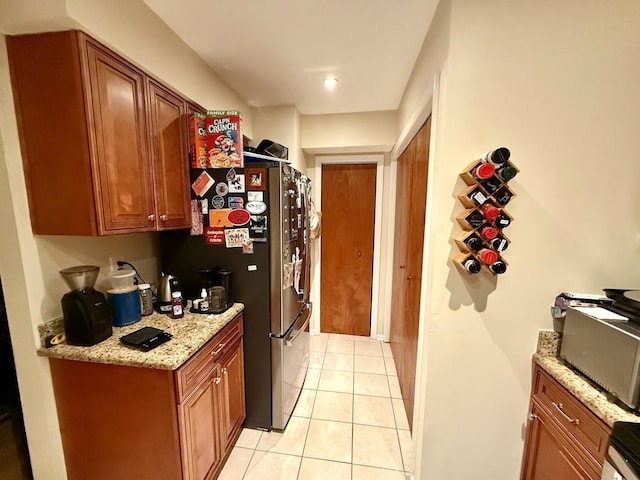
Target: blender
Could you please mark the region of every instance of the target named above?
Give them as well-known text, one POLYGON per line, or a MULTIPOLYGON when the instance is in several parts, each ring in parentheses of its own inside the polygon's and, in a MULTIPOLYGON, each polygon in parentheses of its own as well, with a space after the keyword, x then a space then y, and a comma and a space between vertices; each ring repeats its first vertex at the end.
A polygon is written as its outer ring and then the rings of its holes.
POLYGON ((61 301, 63 313, 66 342, 71 345, 92 346, 112 336, 112 311, 103 294, 93 288, 99 272, 99 266, 77 266, 64 269, 59 272, 67 285, 72 290, 63 296, 61 301))

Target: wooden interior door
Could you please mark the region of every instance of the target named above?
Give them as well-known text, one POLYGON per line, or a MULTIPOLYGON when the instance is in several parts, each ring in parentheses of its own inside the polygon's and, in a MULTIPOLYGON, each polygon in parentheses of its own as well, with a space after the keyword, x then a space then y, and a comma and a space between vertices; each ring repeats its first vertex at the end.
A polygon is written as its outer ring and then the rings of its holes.
POLYGON ((422 267, 425 219, 431 119, 430 117, 399 158, 398 162, 396 196, 396 209, 393 276, 392 283, 392 300, 390 342, 402 395, 410 426, 412 425, 415 390, 415 377, 417 358, 417 345, 419 326, 420 296, 422 277, 422 267))
POLYGON ((134 231, 149 231, 154 229, 153 220, 154 208, 152 171, 148 156, 148 135, 145 115, 144 74, 133 67, 111 56, 91 43, 87 43, 87 55, 91 89, 93 119, 95 130, 95 167, 98 172, 95 183, 99 223, 101 227, 101 233, 124 233, 134 231))
POLYGON ((322 165, 322 218, 323 222, 321 240, 321 331, 326 332, 370 336, 375 208, 376 180, 377 164, 343 164, 341 165, 322 165))
POLYGON ((182 99, 153 81, 149 81, 151 150, 155 175, 155 201, 157 216, 156 222, 160 230, 190 227, 191 222, 190 203, 188 147, 186 133, 186 102, 182 99))

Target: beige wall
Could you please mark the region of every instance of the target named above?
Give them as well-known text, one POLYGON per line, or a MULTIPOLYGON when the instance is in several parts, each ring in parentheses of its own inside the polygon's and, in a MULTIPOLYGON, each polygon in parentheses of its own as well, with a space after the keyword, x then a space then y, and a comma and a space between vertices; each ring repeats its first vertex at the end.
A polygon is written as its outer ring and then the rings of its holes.
POLYGON ((286 146, 289 150, 289 160, 294 167, 304 173, 306 172, 306 162, 300 146, 300 115, 295 106, 280 106, 276 107, 251 108, 254 129, 253 129, 252 146, 257 146, 263 139, 268 139, 286 146))
MULTIPOLYGON (((425 337, 421 357, 423 368, 418 389, 427 393, 418 412, 418 478, 509 479, 519 476, 531 375, 531 358, 539 328, 553 328, 548 308, 557 293, 566 290, 596 292, 612 285, 631 288, 638 284, 640 223, 640 144, 637 133, 640 117, 640 65, 636 60, 640 45, 640 3, 621 0, 605 2, 592 1, 536 2, 442 0, 434 25, 434 43, 424 50, 413 78, 426 80, 439 68, 442 74, 433 152, 432 216, 427 221, 430 259, 427 266, 429 282, 423 301, 425 308, 421 324, 425 337), (511 183, 518 196, 507 209, 516 218, 508 233, 512 244, 505 254, 510 269, 500 278, 462 276, 450 262, 455 249, 451 238, 459 229, 453 217, 462 209, 455 197, 463 186, 457 173, 483 152, 501 144, 509 147, 521 174, 511 183)), ((407 91, 400 118, 408 118, 419 89, 407 91)))
POLYGON ((385 152, 390 151, 398 137, 398 122, 397 111, 380 111, 378 112, 368 112, 344 114, 322 115, 302 115, 301 120, 301 145, 305 152, 310 153, 327 154, 342 153, 385 152))
MULTIPOLYGON (((32 236, 6 54, 5 37, 0 34, 0 223, 4 226, 0 235, 0 273, 6 295, 7 307, 33 469, 36 478, 57 480, 66 478, 51 382, 47 360, 35 356, 35 349, 39 346, 37 324, 61 315, 59 299, 66 289, 57 272, 62 268, 77 264, 95 264, 102 267, 100 283, 112 260, 123 259, 136 265, 147 281, 154 281, 158 274, 158 248, 156 234, 127 235, 107 238, 32 236)), ((251 135, 251 112, 244 102, 218 79, 212 71, 167 27, 141 1, 105 0, 98 3, 75 0, 56 2, 0 0, 0 30, 5 33, 19 33, 79 27, 98 38, 206 108, 230 108, 242 110, 246 135, 251 135), (135 18, 135 28, 130 20, 135 18)))

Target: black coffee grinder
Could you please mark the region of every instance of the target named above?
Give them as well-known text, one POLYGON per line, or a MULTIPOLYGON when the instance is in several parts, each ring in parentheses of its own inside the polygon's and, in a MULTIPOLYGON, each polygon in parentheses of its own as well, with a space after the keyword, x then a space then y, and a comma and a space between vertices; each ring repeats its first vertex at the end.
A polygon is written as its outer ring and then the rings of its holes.
POLYGON ((61 300, 63 313, 66 342, 71 345, 89 346, 94 345, 112 336, 112 311, 104 295, 93 288, 100 268, 96 266, 77 266, 61 270, 60 274, 71 291, 64 295, 61 300))

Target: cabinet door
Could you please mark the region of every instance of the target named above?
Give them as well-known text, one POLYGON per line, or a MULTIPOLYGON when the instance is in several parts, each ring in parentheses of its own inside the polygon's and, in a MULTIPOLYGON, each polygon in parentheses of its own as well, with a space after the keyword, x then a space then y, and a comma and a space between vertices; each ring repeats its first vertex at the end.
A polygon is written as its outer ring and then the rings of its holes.
POLYGON ((218 366, 214 372, 214 377, 210 378, 183 403, 179 406, 180 418, 181 442, 183 462, 183 477, 188 480, 199 480, 207 478, 209 474, 219 466, 222 458, 217 426, 218 418, 220 371, 218 366))
POLYGON ((236 434, 242 426, 245 416, 244 364, 243 355, 243 343, 241 339, 235 345, 230 352, 221 362, 221 375, 222 417, 220 422, 221 430, 221 438, 223 450, 225 450, 234 439, 236 434))
POLYGON ((592 470, 578 453, 575 447, 565 436, 543 408, 533 402, 531 410, 532 415, 528 425, 522 476, 522 480, 596 480, 600 478, 599 473, 592 470))
POLYGON ((186 101, 154 82, 149 80, 150 122, 151 150, 155 177, 155 200, 157 216, 157 224, 159 229, 166 229, 187 228, 191 225, 190 208, 188 147, 186 133, 187 118, 186 113, 186 101))
POLYGON ((144 95, 144 74, 125 62, 107 53, 87 39, 86 44, 87 63, 90 81, 89 98, 90 120, 88 128, 94 133, 91 139, 92 165, 94 172, 94 191, 100 234, 139 232, 153 230, 154 203, 153 198, 153 178, 148 159, 148 144, 144 95))

